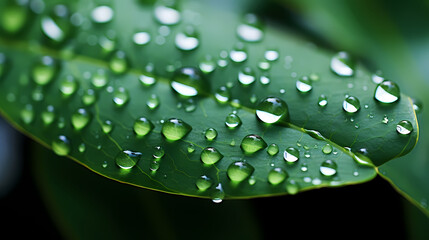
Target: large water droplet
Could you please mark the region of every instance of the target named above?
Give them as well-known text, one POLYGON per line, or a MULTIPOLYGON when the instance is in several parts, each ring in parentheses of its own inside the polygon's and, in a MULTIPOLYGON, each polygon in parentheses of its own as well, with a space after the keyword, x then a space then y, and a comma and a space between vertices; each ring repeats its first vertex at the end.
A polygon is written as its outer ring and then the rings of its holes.
POLYGON ((334 161, 330 160, 325 160, 325 161, 321 163, 320 168, 320 173, 325 176, 330 177, 336 174, 337 172, 337 165, 334 161))
POLYGON ((347 96, 343 102, 343 107, 344 111, 348 112, 349 113, 353 113, 357 112, 360 108, 360 102, 358 98, 353 96, 347 96))
POLYGON ((61 80, 60 84, 59 89, 63 96, 67 97, 73 95, 76 91, 78 88, 78 83, 76 79, 76 78, 71 75, 67 75, 61 80))
POLYGON ((214 140, 217 136, 218 133, 217 132, 214 128, 208 128, 208 130, 207 128, 205 132, 204 135, 205 133, 205 138, 210 141, 214 140))
POLYGON ((225 120, 225 124, 228 128, 233 129, 237 128, 238 127, 242 124, 242 122, 238 115, 234 113, 229 113, 231 114, 228 114, 225 120))
POLYGON ((118 166, 123 169, 130 169, 134 167, 140 159, 142 155, 142 153, 138 152, 134 152, 129 150, 125 150, 118 153, 115 158, 115 161, 118 166))
POLYGON ((212 59, 211 55, 206 55, 201 61, 199 64, 199 67, 202 72, 206 74, 212 73, 216 68, 216 62, 212 59))
POLYGON ((148 119, 144 117, 140 117, 134 122, 133 129, 135 133, 138 137, 143 137, 149 133, 150 132, 151 132, 154 127, 153 123, 148 119))
POLYGON ((94 21, 96 23, 107 23, 111 21, 113 19, 114 13, 113 9, 111 7, 104 5, 100 5, 102 6, 98 6, 92 10, 91 15, 92 21, 94 21))
POLYGON ((172 118, 167 121, 165 121, 162 127, 161 131, 165 138, 166 138, 171 141, 176 141, 181 139, 187 135, 192 129, 192 127, 188 124, 180 119, 174 118, 172 118))
POLYGON ((288 147, 284 152, 284 160, 291 163, 295 162, 299 160, 300 151, 297 149, 293 147, 288 147))
POLYGON ((176 24, 180 21, 181 17, 181 15, 179 11, 175 8, 174 4, 170 4, 168 5, 159 5, 155 7, 154 12, 155 17, 161 24, 168 25, 172 25, 176 24))
POLYGON ((247 42, 256 42, 261 41, 264 36, 264 33, 262 29, 262 25, 259 19, 255 14, 249 14, 251 13, 244 15, 244 20, 242 24, 239 25, 236 30, 237 31, 237 35, 243 40, 247 42))
POLYGON ((274 123, 278 122, 282 119, 287 117, 288 113, 288 107, 286 103, 282 100, 276 97, 268 97, 264 99, 257 105, 256 115, 262 122, 269 123, 274 123))
POLYGON ((382 103, 392 103, 397 101, 400 97, 400 92, 399 88, 397 84, 391 81, 387 80, 386 80, 379 84, 378 85, 375 91, 374 96, 375 99, 382 103))
POLYGON ((284 170, 281 168, 273 168, 268 174, 268 182, 273 185, 277 185, 281 183, 288 177, 288 173, 284 170))
POLYGON ((396 129, 397 132, 402 135, 408 135, 413 131, 413 127, 410 121, 406 120, 402 120, 397 124, 396 129))
POLYGON ((200 191, 204 191, 210 188, 213 184, 213 183, 212 179, 205 175, 204 175, 197 179, 196 184, 197 187, 200 191))
POLYGON ((52 143, 52 149, 57 155, 61 156, 65 156, 69 154, 71 149, 70 141, 69 140, 66 136, 62 135, 59 135, 52 143))
POLYGON ((242 85, 246 86, 252 84, 256 79, 256 77, 253 70, 249 67, 244 67, 238 74, 238 80, 242 85))
POLYGON ((127 71, 129 67, 128 60, 128 59, 125 52, 121 51, 116 51, 112 53, 112 54, 109 61, 109 67, 113 73, 117 74, 121 74, 127 71))
POLYGON ((306 76, 304 76, 302 77, 296 81, 296 87, 298 91, 302 93, 306 93, 312 90, 312 83, 310 79, 306 76))
POLYGON ((87 126, 90 120, 91 120, 91 116, 90 113, 88 113, 86 109, 82 108, 78 108, 72 116, 71 118, 71 122, 74 128, 79 131, 80 130, 87 126))
POLYGON ((223 157, 223 156, 216 148, 212 147, 208 147, 203 150, 202 151, 200 157, 201 161, 205 164, 211 165, 216 163, 222 159, 223 157))
POLYGON ((32 71, 31 75, 35 83, 39 85, 45 85, 51 82, 53 78, 55 78, 59 70, 60 66, 59 62, 53 58, 49 56, 43 56, 41 59, 34 64, 31 71, 32 71))
POLYGON ((227 170, 227 174, 230 179, 235 182, 241 182, 248 178, 254 171, 254 167, 248 163, 246 162, 241 161, 237 161, 230 164, 227 170))
POLYGON ((200 94, 205 92, 209 92, 209 83, 205 79, 204 75, 199 69, 192 67, 183 67, 176 70, 173 76, 171 83, 171 87, 178 93, 183 96, 188 97, 196 96, 200 94))
POLYGON ((198 34, 194 27, 190 26, 187 26, 183 32, 178 32, 175 38, 175 44, 178 49, 185 51, 190 51, 196 49, 199 45, 199 41, 198 34))
POLYGON ((41 29, 43 34, 50 40, 54 43, 60 44, 64 42, 69 39, 74 30, 74 26, 72 24, 69 19, 70 17, 70 12, 68 8, 64 5, 56 5, 53 9, 51 13, 42 17, 41 22, 41 29))
POLYGON ((118 107, 121 107, 125 105, 129 100, 129 95, 128 90, 122 87, 120 87, 114 92, 113 96, 113 100, 114 104, 118 107))
POLYGON ((243 151, 247 154, 252 154, 256 152, 266 148, 268 146, 266 142, 259 136, 254 134, 250 134, 250 135, 245 136, 242 141, 240 146, 243 151))
POLYGON ((352 76, 354 73, 355 67, 355 63, 354 59, 346 52, 342 51, 336 54, 331 60, 330 66, 332 71, 338 75, 341 76, 352 76))

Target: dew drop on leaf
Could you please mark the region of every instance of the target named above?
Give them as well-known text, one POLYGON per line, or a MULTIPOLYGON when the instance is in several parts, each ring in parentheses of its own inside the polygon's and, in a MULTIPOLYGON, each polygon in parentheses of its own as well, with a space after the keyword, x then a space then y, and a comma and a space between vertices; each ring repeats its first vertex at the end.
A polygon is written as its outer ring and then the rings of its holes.
POLYGON ((178 69, 174 72, 172 80, 170 84, 174 91, 175 91, 182 96, 187 97, 197 96, 202 93, 208 92, 209 88, 208 89, 209 83, 205 79, 204 75, 198 68, 190 67, 184 67, 178 69))
POLYGON ((109 60, 109 67, 112 72, 116 74, 122 74, 126 72, 128 70, 129 66, 128 59, 126 53, 123 51, 122 51, 119 50, 112 53, 109 60))
POLYGON ((267 75, 262 75, 259 80, 262 85, 268 85, 271 81, 269 76, 267 75))
POLYGON ((322 147, 322 152, 327 155, 332 153, 333 149, 333 147, 329 144, 327 144, 322 147))
POLYGON ((273 143, 274 144, 270 144, 267 149, 267 153, 271 156, 273 156, 277 154, 278 154, 279 150, 279 148, 277 144, 273 143))
POLYGON ((249 13, 244 16, 243 23, 238 26, 236 30, 238 37, 242 40, 248 42, 256 42, 261 41, 264 36, 264 33, 262 29, 262 25, 260 20, 259 19, 255 14, 249 13))
POLYGON ((210 128, 206 129, 204 134, 206 139, 210 141, 214 140, 217 136, 218 135, 217 131, 213 128, 210 128))
POLYGON ((225 196, 225 193, 222 187, 221 183, 219 183, 216 187, 214 191, 211 195, 212 202, 215 203, 221 203, 223 200, 225 196))
POLYGON ((361 107, 360 102, 358 98, 353 96, 347 96, 343 102, 343 110, 349 113, 353 113, 357 112, 360 108, 361 107))
POLYGON ((188 153, 193 153, 195 150, 195 146, 193 144, 189 144, 187 148, 188 153))
POLYGON ((78 151, 81 153, 85 152, 86 150, 86 145, 83 143, 81 143, 78 147, 78 151))
POLYGON ((210 188, 213 184, 213 183, 212 179, 205 175, 204 175, 200 177, 196 180, 196 187, 201 191, 205 191, 210 188))
POLYGON ((132 41, 133 39, 134 44, 141 46, 145 45, 149 43, 151 39, 151 35, 147 32, 141 31, 142 32, 137 32, 133 34, 132 41))
POLYGON ((63 96, 68 97, 72 95, 77 91, 78 87, 78 83, 76 79, 76 78, 71 75, 65 75, 67 76, 63 77, 60 83, 59 89, 63 96))
POLYGON ((61 44, 65 42, 66 40, 70 39, 71 34, 74 32, 74 27, 69 19, 70 17, 70 12, 68 8, 64 5, 59 4, 55 6, 49 14, 42 17, 41 22, 41 29, 43 34, 50 40, 54 43, 61 44))
POLYGON ((128 90, 122 87, 120 87, 114 91, 113 96, 113 100, 114 104, 118 107, 121 107, 125 105, 129 100, 129 94, 128 90))
POLYGON ((227 170, 227 174, 230 180, 234 182, 241 182, 248 178, 254 171, 254 167, 248 163, 243 161, 237 161, 230 164, 227 170))
POLYGON ((92 10, 91 14, 91 18, 93 22, 98 23, 106 23, 110 22, 113 18, 114 17, 114 13, 113 9, 109 6, 103 5, 99 6, 98 6, 92 10))
POLYGON ((256 79, 256 77, 253 70, 249 67, 246 67, 239 71, 238 76, 238 80, 242 85, 246 86, 252 84, 256 79))
POLYGON ((60 67, 60 65, 58 61, 53 58, 49 56, 43 56, 42 58, 33 65, 31 72, 32 78, 36 84, 41 85, 46 85, 52 81, 56 76, 59 71, 60 67))
POLYGON ((46 127, 50 125, 54 122, 55 118, 55 109, 52 105, 48 105, 45 109, 45 110, 42 111, 41 116, 42 121, 46 127))
POLYGON ((241 63, 245 61, 246 61, 248 56, 247 51, 243 43, 240 42, 235 45, 235 46, 229 53, 230 60, 236 63, 241 63))
POLYGON ((137 137, 142 137, 146 136, 149 132, 151 132, 154 127, 153 123, 148 119, 144 117, 140 117, 134 122, 133 129, 137 137))
POLYGON ((30 19, 30 15, 26 6, 22 2, 18 1, 8 1, 8 4, 6 6, 2 6, 2 8, 0 11, 0 28, 7 33, 11 34, 15 34, 21 31, 25 26, 30 19))
POLYGON ((134 152, 129 150, 125 150, 120 152, 116 155, 115 160, 116 164, 122 169, 130 169, 134 167, 140 159, 142 155, 142 153, 138 152, 134 152))
POLYGON ((92 89, 88 89, 83 93, 82 98, 82 103, 87 106, 94 104, 97 99, 97 97, 95 91, 92 89))
POLYGON ((174 4, 165 5, 161 4, 160 4, 155 7, 154 11, 154 15, 157 20, 162 24, 167 25, 174 25, 178 23, 181 19, 181 15, 174 4))
POLYGON ((270 171, 268 174, 268 182, 273 185, 277 185, 281 183, 288 177, 288 173, 284 170, 281 168, 275 168, 271 170, 270 171))
POLYGON ((240 118, 237 114, 233 113, 229 113, 231 114, 228 114, 225 120, 225 124, 228 128, 233 129, 237 128, 238 127, 242 124, 242 122, 240 118))
POLYGON ((160 167, 160 161, 158 159, 154 159, 156 160, 151 161, 149 168, 152 172, 156 172, 160 167))
POLYGON ((200 69, 203 73, 208 74, 212 73, 216 68, 216 62, 212 59, 211 55, 207 55, 200 61, 199 66, 200 69))
POLYGON ((20 115, 22 122, 26 123, 24 124, 29 124, 33 122, 34 120, 35 113, 34 112, 33 106, 30 104, 26 104, 23 109, 20 111, 20 115))
POLYGON ((74 129, 79 131, 87 126, 91 119, 91 116, 86 109, 82 108, 78 108, 73 114, 71 118, 71 122, 74 129))
POLYGON ((288 147, 284 152, 283 157, 285 161, 291 163, 295 162, 299 160, 300 152, 299 150, 293 147, 288 147))
POLYGON ((304 76, 302 77, 296 81, 296 87, 298 91, 302 93, 306 93, 312 90, 312 83, 310 79, 306 76, 304 76))
POLYGON ((268 146, 266 142, 259 136, 254 134, 250 134, 246 136, 245 136, 242 141, 240 145, 241 149, 247 154, 252 154, 256 152, 266 148, 268 146))
POLYGON ((139 76, 139 80, 143 85, 144 86, 150 86, 154 85, 157 81, 155 75, 152 73, 146 72, 148 73, 144 73, 139 76))
POLYGON ((153 157, 157 159, 161 158, 165 155, 165 151, 163 147, 161 146, 155 146, 154 148, 153 157))
POLYGON ((269 123, 269 124, 278 122, 282 119, 288 116, 288 107, 286 103, 281 99, 276 97, 267 97, 258 103, 256 113, 256 115, 261 122, 269 123))
POLYGON ((318 101, 318 106, 323 108, 324 107, 328 104, 328 101, 326 96, 322 94, 322 95, 319 96, 318 101))
POLYGON ((156 94, 152 94, 147 101, 146 104, 148 107, 148 108, 152 110, 157 108, 160 104, 160 100, 156 94))
POLYGON ((408 135, 413 131, 413 127, 410 121, 407 120, 403 120, 399 122, 396 127, 396 131, 401 135, 408 135))
POLYGON ((295 180, 291 179, 287 179, 286 184, 286 190, 288 194, 294 195, 298 193, 299 191, 299 186, 297 182, 295 180))
POLYGON ((320 172, 323 176, 330 177, 336 174, 337 172, 337 164, 333 161, 328 159, 328 160, 323 161, 320 166, 319 171, 320 169, 320 172))
POLYGON ((203 149, 200 156, 201 161, 205 164, 211 165, 216 163, 221 160, 224 156, 215 148, 213 147, 208 147, 204 149, 203 149))
POLYGON ((101 88, 105 86, 108 82, 108 77, 106 72, 102 69, 98 69, 93 75, 91 79, 91 83, 97 88, 101 88))
POLYGON ((52 149, 57 155, 61 156, 65 156, 69 154, 71 149, 71 147, 69 139, 65 136, 63 135, 59 135, 52 143, 52 149))
POLYGON ((276 50, 268 50, 264 52, 264 57, 267 61, 271 61, 270 62, 278 60, 279 56, 279 52, 276 50))
MULTIPOLYGON (((416 113, 421 113, 423 109, 423 104, 421 100, 414 98, 412 98, 413 105, 413 109, 414 109, 416 113)), ((1 77, 1 73, 0 75, 1 77)))
POLYGON ((220 103, 227 103, 230 99, 230 94, 229 90, 225 86, 221 86, 216 90, 215 95, 216 100, 220 103))
POLYGON ((393 82, 388 80, 384 80, 383 82, 377 85, 374 95, 374 98, 378 101, 382 103, 392 103, 397 101, 400 97, 400 92, 399 88, 397 84, 393 82))
POLYGON ((163 123, 162 129, 161 132, 166 139, 172 141, 176 141, 181 139, 187 135, 192 129, 192 127, 188 124, 180 119, 175 118, 171 118, 163 123))
POLYGON ((354 59, 346 52, 342 51, 336 54, 331 60, 330 67, 333 72, 340 76, 353 76, 355 69, 355 63, 354 59))
POLYGON ((180 32, 176 34, 175 39, 175 44, 177 48, 183 51, 191 51, 195 49, 199 46, 200 41, 199 40, 198 34, 194 27, 190 26, 187 26, 183 32, 180 32))
POLYGON ((101 128, 102 126, 102 131, 106 134, 108 134, 113 130, 114 126, 114 125, 110 120, 106 120, 102 123, 101 128))

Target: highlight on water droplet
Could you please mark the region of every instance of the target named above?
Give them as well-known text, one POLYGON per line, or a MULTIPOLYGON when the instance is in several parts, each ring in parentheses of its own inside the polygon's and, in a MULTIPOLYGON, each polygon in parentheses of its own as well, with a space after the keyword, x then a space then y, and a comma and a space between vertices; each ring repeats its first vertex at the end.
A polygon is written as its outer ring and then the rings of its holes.
POLYGON ((319 107, 323 107, 322 108, 326 106, 328 103, 327 97, 323 94, 321 95, 320 95, 318 99, 318 103, 319 107))
POLYGON ((114 123, 113 125, 112 121, 108 120, 105 120, 104 123, 103 121, 101 126, 104 133, 107 134, 111 133, 114 127, 114 123))
POLYGON ((261 41, 264 36, 264 33, 260 19, 254 14, 250 13, 249 13, 244 16, 243 23, 238 26, 236 30, 238 37, 244 41, 249 42, 257 42, 261 41))
POLYGON ((87 106, 94 104, 97 99, 97 97, 96 92, 92 89, 89 89, 85 90, 82 96, 82 103, 87 106))
POLYGON ((248 67, 244 67, 238 74, 238 80, 242 85, 247 86, 253 83, 256 79, 256 77, 252 68, 248 67))
POLYGON ((115 160, 116 164, 122 169, 126 169, 125 170, 133 168, 137 163, 140 159, 142 155, 143 154, 139 152, 135 152, 128 150, 123 150, 125 151, 121 151, 116 155, 115 160))
POLYGON ((256 115, 261 122, 269 123, 269 124, 278 122, 282 119, 286 118, 288 115, 288 107, 286 103, 281 99, 276 97, 268 97, 259 102, 257 106, 256 115))
POLYGON ((407 120, 403 120, 399 122, 396 127, 396 131, 401 135, 409 135, 412 131, 413 133, 413 127, 411 122, 407 120))
POLYGON ((93 75, 91 79, 91 83, 97 88, 101 88, 105 86, 108 82, 108 77, 106 72, 102 69, 98 69, 93 75))
POLYGON ((153 123, 148 119, 144 117, 140 117, 134 122, 133 129, 137 137, 142 137, 146 136, 149 132, 151 132, 154 127, 153 123))
POLYGON ((41 114, 41 119, 45 126, 49 126, 50 125, 54 122, 55 118, 55 109, 52 105, 48 105, 45 109, 41 114))
POLYGON ((241 182, 248 178, 254 171, 255 170, 253 166, 246 162, 242 161, 237 161, 230 164, 227 170, 227 174, 230 180, 234 182, 241 182))
POLYGON ((230 60, 236 63, 241 63, 247 60, 247 51, 243 43, 240 42, 235 45, 235 46, 229 53, 230 60))
POLYGON ((160 104, 160 100, 158 96, 156 94, 152 94, 148 99, 146 103, 147 107, 152 110, 157 108, 160 104))
POLYGON ((230 99, 230 93, 227 87, 223 86, 221 86, 216 90, 215 95, 216 100, 220 103, 227 103, 230 99))
POLYGON ((298 91, 302 93, 306 93, 312 90, 312 83, 310 79, 306 76, 304 76, 300 78, 296 81, 296 87, 298 91))
POLYGON ((298 184, 295 180, 291 179, 287 179, 286 184, 286 190, 288 194, 294 195, 298 193, 300 188, 298 184))
POLYGON ((70 15, 71 17, 70 11, 65 5, 59 4, 55 5, 50 13, 42 17, 40 22, 41 30, 45 37, 52 43, 57 44, 61 44, 65 42, 70 39, 70 37, 74 31, 74 26, 70 20, 70 15))
POLYGON ((279 56, 279 52, 276 50, 270 49, 272 50, 269 50, 265 51, 264 56, 264 58, 268 61, 272 62, 278 60, 279 56))
POLYGON ((355 61, 347 52, 341 51, 336 54, 331 60, 330 67, 333 72, 340 76, 344 76, 346 77, 353 76, 355 71, 355 61))
POLYGON ((35 114, 34 111, 33 106, 30 104, 26 104, 22 110, 20 111, 20 115, 21 119, 25 124, 29 124, 33 122, 35 114))
POLYGON ((65 156, 69 154, 71 149, 70 141, 69 140, 66 136, 62 135, 60 135, 53 141, 51 146, 53 151, 58 155, 61 156, 65 156))
POLYGON ((299 160, 300 152, 299 150, 293 147, 288 147, 284 152, 283 156, 285 161, 291 163, 293 163, 299 160))
POLYGON ((254 134, 249 134, 243 138, 241 143, 240 146, 244 153, 248 154, 252 154, 256 152, 266 148, 268 146, 266 142, 259 136, 254 134))
POLYGON ((174 72, 172 80, 170 84, 173 90, 182 96, 187 97, 191 97, 196 96, 202 93, 208 93, 210 88, 209 84, 206 80, 203 73, 197 68, 193 67, 183 67, 178 69, 174 72))
POLYGON ((188 124, 180 119, 174 118, 172 118, 164 122, 161 131, 162 135, 167 139, 171 141, 176 141, 181 139, 185 137, 192 129, 192 127, 188 124))
POLYGON ((222 159, 224 157, 216 148, 212 147, 208 147, 204 149, 203 149, 201 153, 200 158, 203 163, 208 165, 212 165, 216 163, 222 159))
POLYGON ((268 182, 273 185, 277 185, 281 183, 288 177, 288 173, 284 170, 281 168, 275 168, 271 170, 270 171, 268 174, 268 182))
POLYGON ((330 177, 336 174, 337 172, 337 164, 333 161, 328 159, 328 160, 323 161, 320 166, 319 171, 320 169, 320 172, 323 176, 330 177))
POLYGON ((349 113, 353 113, 357 112, 360 108, 361 107, 360 102, 358 98, 353 96, 347 96, 343 102, 343 110, 349 113))
POLYGON ((378 84, 374 93, 374 98, 378 101, 382 103, 392 103, 397 101, 400 97, 400 92, 399 88, 397 84, 393 82, 388 80, 384 80, 382 83, 378 84))
POLYGON ((133 39, 134 44, 141 46, 145 45, 149 43, 151 39, 151 35, 147 32, 143 31, 141 31, 133 34, 132 41, 133 39))

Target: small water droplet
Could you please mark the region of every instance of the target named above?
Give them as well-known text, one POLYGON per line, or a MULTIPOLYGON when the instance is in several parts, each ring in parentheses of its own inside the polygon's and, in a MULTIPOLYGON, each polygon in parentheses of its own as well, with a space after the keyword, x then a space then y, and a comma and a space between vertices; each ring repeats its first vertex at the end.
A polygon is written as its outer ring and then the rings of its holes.
POLYGON ((255 170, 253 166, 246 162, 242 161, 237 161, 230 164, 227 170, 227 174, 231 181, 237 182, 241 182, 248 178, 254 171, 255 170))
POLYGON ((161 132, 165 138, 171 141, 176 141, 181 139, 187 135, 192 129, 192 127, 188 124, 180 119, 174 118, 169 119, 169 120, 164 122, 162 128, 161 132))
POLYGON ((146 104, 148 107, 148 108, 152 110, 157 108, 160 104, 160 101, 157 95, 156 94, 152 94, 147 101, 146 104))
POLYGON ((114 128, 114 124, 109 120, 105 120, 102 124, 102 126, 101 126, 103 131, 105 134, 109 134, 113 129, 114 128))
POLYGON ((185 100, 183 105, 184 107, 185 112, 192 112, 196 110, 197 106, 197 105, 194 100, 195 99, 190 98, 185 100))
POLYGON ((78 150, 81 154, 82 153, 86 151, 86 145, 83 143, 81 143, 78 148, 78 150))
POLYGON ((333 147, 329 144, 327 144, 322 147, 322 152, 325 154, 331 154, 333 150, 333 147))
POLYGON ((108 77, 106 72, 102 69, 98 69, 94 74, 91 79, 91 83, 97 88, 101 88, 105 86, 106 85, 108 81, 108 77))
POLYGON ((300 151, 297 149, 293 147, 289 147, 284 151, 284 155, 283 156, 285 161, 291 163, 295 162, 299 160, 300 151))
POLYGON ((377 84, 378 84, 382 83, 385 79, 382 75, 381 71, 380 73, 376 73, 371 76, 372 81, 377 84))
POLYGON ((129 66, 128 59, 126 53, 123 51, 118 50, 118 51, 113 52, 110 57, 109 63, 109 67, 112 72, 116 74, 122 74, 126 72, 128 70, 129 66))
POLYGON ((348 112, 349 113, 353 113, 357 112, 360 108, 360 102, 358 98, 353 96, 347 96, 343 102, 343 107, 344 111, 348 112))
POLYGON ((118 166, 123 169, 130 169, 134 167, 140 159, 142 155, 142 153, 138 152, 134 152, 129 150, 125 150, 118 153, 115 158, 115 161, 118 166))
POLYGON ((118 107, 121 107, 125 105, 129 100, 129 95, 128 90, 123 87, 120 87, 114 91, 113 96, 113 100, 114 104, 118 107))
POLYGON ((210 188, 213 184, 213 183, 212 179, 205 175, 203 175, 197 179, 196 184, 197 188, 201 191, 205 191, 210 188))
POLYGON ((231 140, 229 145, 232 147, 234 147, 236 145, 236 141, 233 139, 231 140))
POLYGON ((298 183, 294 180, 292 179, 288 179, 286 183, 286 190, 288 193, 289 194, 294 195, 298 193, 300 188, 299 187, 298 183))
POLYGON ((247 60, 248 54, 247 56, 247 51, 243 43, 240 42, 235 45, 235 46, 229 53, 230 60, 236 63, 241 63, 247 60))
POLYGON ((229 114, 228 114, 225 120, 225 124, 228 128, 233 129, 237 128, 238 127, 242 124, 242 122, 238 115, 234 114, 235 113, 231 113, 229 114))
POLYGON ((52 105, 48 105, 45 110, 41 113, 41 117, 43 122, 45 126, 48 126, 52 124, 55 119, 55 109, 52 105))
POLYGON ((141 31, 133 34, 132 41, 133 39, 134 44, 141 46, 145 45, 149 43, 151 39, 151 35, 147 32, 141 31))
POLYGON ((183 32, 180 32, 176 34, 175 40, 175 44, 178 49, 185 51, 190 51, 196 49, 199 45, 199 39, 198 34, 194 27, 193 27, 189 25, 185 28, 183 32))
POLYGON ((308 164, 306 163, 302 163, 300 169, 302 172, 307 172, 308 170, 308 164))
POLYGON ((278 60, 279 56, 279 52, 276 50, 268 50, 264 52, 264 57, 267 61, 271 61, 270 62, 278 60))
POLYGON ((210 141, 214 140, 217 136, 218 133, 217 132, 214 128, 210 128, 206 129, 204 134, 206 139, 210 141))
POLYGON ((60 89, 60 91, 64 97, 68 97, 72 95, 77 91, 78 87, 78 83, 76 79, 76 78, 71 75, 66 75, 61 81, 59 91, 60 89))
POLYGON ((154 148, 153 157, 157 159, 159 159, 163 157, 165 155, 165 151, 163 147, 161 146, 155 146, 154 148))
POLYGON ((273 168, 268 174, 268 182, 273 185, 277 185, 281 183, 288 177, 288 173, 284 170, 281 168, 273 168))
POLYGON ((211 55, 206 55, 199 64, 199 67, 202 72, 206 74, 209 74, 213 72, 216 68, 216 62, 212 59, 211 55))
POLYGON ((388 124, 389 120, 387 116, 388 115, 384 115, 382 121, 383 124, 388 124))
POLYGON ((160 167, 160 161, 158 160, 155 160, 151 161, 149 168, 152 172, 156 172, 160 167))
POLYGON ((31 72, 32 77, 35 83, 39 85, 46 85, 52 81, 52 79, 54 79, 58 73, 60 68, 60 63, 56 60, 53 58, 49 56, 43 56, 42 58, 33 65, 31 72))
POLYGON ((351 76, 354 74, 355 68, 355 63, 354 59, 346 52, 342 51, 336 54, 331 60, 330 66, 332 71, 338 75, 341 76, 351 76))
POLYGON ((26 104, 22 110, 21 109, 20 115, 21 119, 25 124, 29 124, 33 122, 35 114, 34 111, 33 106, 30 104, 26 104))
POLYGON ((283 100, 276 97, 268 97, 264 99, 257 105, 256 115, 261 122, 269 123, 269 124, 278 122, 282 119, 287 117, 288 115, 288 106, 283 100))
POLYGON ((254 72, 251 67, 244 67, 238 74, 238 80, 242 85, 246 86, 252 84, 256 79, 254 72))
POLYGON ((181 15, 174 4, 174 2, 172 2, 172 4, 159 5, 155 7, 154 11, 154 15, 157 20, 162 24, 167 25, 174 25, 178 23, 181 19, 181 15))
POLYGON ((242 141, 240 146, 244 153, 248 154, 252 154, 256 152, 266 148, 268 146, 266 142, 259 136, 254 134, 250 134, 246 136, 245 136, 242 141))
POLYGON ((149 132, 151 132, 154 127, 153 123, 148 119, 144 117, 140 117, 134 122, 133 129, 137 137, 142 137, 146 136, 149 132))
POLYGON ((2 6, 2 9, 0 9, 0 28, 5 32, 13 35, 19 33, 26 26, 30 19, 30 15, 25 1, 8 1, 7 4, 2 6))
POLYGON ((259 82, 263 85, 268 85, 271 81, 269 77, 270 76, 264 75, 262 75, 259 80, 261 81, 259 82))
POLYGON ((423 104, 421 100, 414 98, 412 98, 413 106, 413 108, 417 114, 422 112, 423 108, 423 104))
POLYGON ((66 136, 62 135, 60 135, 53 141, 51 146, 53 151, 58 155, 61 156, 65 156, 69 154, 71 150, 71 145, 69 140, 66 136))
POLYGON ((154 85, 157 81, 155 75, 151 73, 147 72, 148 73, 144 73, 139 76, 139 81, 145 86, 150 86, 154 85))
POLYGON ((396 129, 397 132, 402 135, 409 135, 412 131, 413 133, 413 127, 410 121, 406 120, 402 120, 397 124, 396 129))
POLYGON ((254 177, 253 175, 249 177, 248 181, 249 185, 253 186, 254 185, 256 184, 256 180, 255 175, 254 177))
POLYGON ((193 144, 189 144, 187 148, 188 153, 193 153, 195 150, 195 146, 193 144))
POLYGON ((374 93, 374 98, 378 101, 382 103, 392 103, 397 101, 400 97, 400 92, 399 88, 397 84, 393 82, 388 80, 384 80, 382 83, 378 84, 378 85, 374 93))
POLYGON ((197 95, 205 92, 209 92, 209 83, 205 79, 204 75, 199 69, 192 67, 183 67, 176 70, 173 76, 173 80, 171 81, 171 85, 172 89, 181 95, 187 97, 197 96, 197 95))
POLYGON ((320 95, 318 99, 318 103, 319 107, 323 107, 322 108, 326 106, 328 103, 327 97, 326 96, 322 94, 323 95, 320 95))
POLYGON ((279 150, 279 148, 277 144, 273 143, 274 144, 270 144, 267 149, 267 153, 271 156, 273 156, 277 154, 278 154, 279 150))
POLYGON ((330 177, 336 174, 337 172, 337 165, 334 161, 330 160, 325 160, 325 161, 321 163, 320 168, 320 170, 319 168, 321 174, 327 177, 330 177))
POLYGON ((74 113, 71 118, 71 122, 74 129, 78 131, 86 127, 90 121, 91 120, 91 116, 89 112, 86 109, 82 108, 78 108, 74 113))
POLYGON ((244 16, 244 20, 243 23, 238 26, 236 30, 237 34, 243 41, 250 42, 256 42, 261 41, 264 36, 264 33, 262 29, 262 25, 258 17, 254 14, 249 13, 244 16))
POLYGON ((100 5, 102 6, 98 6, 92 10, 91 15, 91 19, 96 23, 107 23, 111 21, 113 19, 114 13, 113 9, 111 7, 104 5, 100 5))
POLYGON ((223 200, 225 196, 224 190, 223 189, 221 183, 219 183, 216 187, 214 192, 212 193, 211 198, 213 203, 221 203, 223 200))
POLYGON ((204 149, 203 149, 200 156, 201 161, 205 164, 211 165, 216 163, 221 160, 224 156, 215 148, 213 147, 208 147, 204 149))
POLYGON ((312 83, 310 79, 306 76, 304 76, 302 77, 296 81, 296 87, 298 91, 302 93, 306 93, 312 90, 312 83))
POLYGON ((230 94, 229 89, 224 86, 220 86, 215 93, 215 97, 218 102, 221 103, 226 103, 228 102, 230 98, 230 94))

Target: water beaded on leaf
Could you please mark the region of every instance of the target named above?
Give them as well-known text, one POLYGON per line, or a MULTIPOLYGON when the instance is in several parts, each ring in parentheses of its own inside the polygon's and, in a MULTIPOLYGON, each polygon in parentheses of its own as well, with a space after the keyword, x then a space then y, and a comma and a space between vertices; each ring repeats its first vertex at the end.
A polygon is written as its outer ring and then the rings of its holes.
POLYGON ((288 107, 286 103, 282 100, 278 98, 274 97, 268 97, 264 99, 257 105, 256 115, 262 122, 269 123, 275 123, 288 116, 288 107))
POLYGON ((266 148, 268 146, 266 142, 259 136, 254 134, 250 134, 250 135, 245 136, 242 141, 240 146, 243 151, 247 154, 252 154, 256 152, 266 148))
POLYGON ((175 118, 171 118, 163 123, 162 129, 161 132, 164 136, 167 139, 171 141, 176 141, 181 139, 187 135, 192 129, 192 127, 188 124, 180 119, 175 118))
POLYGON ((393 82, 388 80, 384 80, 382 83, 378 84, 376 89, 374 93, 374 98, 378 101, 382 103, 392 103, 397 101, 400 97, 400 92, 399 88, 397 84, 393 82))
POLYGON ((134 152, 129 150, 125 150, 118 153, 115 158, 115 161, 118 166, 123 169, 130 169, 134 167, 140 159, 142 155, 142 153, 138 152, 134 152))
POLYGON ((254 171, 255 170, 253 166, 246 162, 241 161, 237 161, 230 164, 227 170, 227 174, 230 179, 235 182, 241 182, 250 176, 254 171))
POLYGON ((187 97, 197 96, 202 93, 207 93, 209 90, 209 84, 206 80, 203 73, 197 68, 191 67, 184 67, 180 68, 174 72, 172 80, 170 84, 173 90, 182 96, 187 97))
POLYGON ((223 158, 223 156, 216 148, 212 147, 206 147, 201 153, 200 158, 202 162, 206 164, 211 165, 216 163, 223 158))

